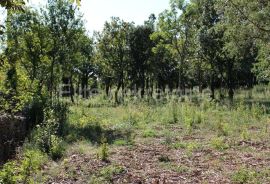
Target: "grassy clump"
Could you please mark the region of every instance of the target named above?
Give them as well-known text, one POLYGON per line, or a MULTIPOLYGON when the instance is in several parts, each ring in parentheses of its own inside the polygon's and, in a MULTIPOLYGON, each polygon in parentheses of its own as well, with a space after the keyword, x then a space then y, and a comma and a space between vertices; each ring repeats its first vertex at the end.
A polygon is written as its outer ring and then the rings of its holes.
POLYGON ((114 165, 111 165, 107 166, 98 171, 98 173, 91 177, 89 183, 92 184, 98 184, 109 183, 107 182, 111 183, 112 181, 113 176, 116 175, 123 173, 125 171, 123 167, 114 165))
POLYGON ((223 137, 218 137, 211 139, 211 143, 210 141, 211 146, 215 149, 222 150, 228 149, 229 147, 229 145, 228 145, 223 137))
POLYGON ((108 162, 109 160, 109 152, 107 140, 104 136, 102 139, 102 141, 98 155, 98 158, 105 162, 108 162))
POLYGON ((157 135, 156 131, 155 131, 151 129, 147 129, 143 131, 143 137, 145 138, 152 137, 156 137, 157 135))
POLYGON ((257 173, 253 171, 243 168, 240 169, 234 173, 232 174, 231 178, 232 182, 239 184, 252 183, 256 182, 257 173))

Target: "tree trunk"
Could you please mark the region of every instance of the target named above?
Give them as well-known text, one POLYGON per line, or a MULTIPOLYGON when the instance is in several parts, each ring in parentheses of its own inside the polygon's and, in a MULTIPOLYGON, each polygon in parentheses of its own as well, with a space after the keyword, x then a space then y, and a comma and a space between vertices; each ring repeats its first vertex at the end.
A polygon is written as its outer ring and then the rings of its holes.
POLYGON ((144 98, 145 92, 145 76, 144 71, 142 71, 141 84, 142 82, 141 96, 141 98, 144 98))
POLYGON ((55 61, 55 57, 53 57, 50 69, 50 82, 49 87, 50 97, 51 101, 53 97, 53 92, 54 78, 54 69, 55 61))
POLYGON ((72 103, 76 102, 74 100, 74 92, 73 79, 71 75, 70 77, 70 88, 71 86, 70 90, 71 88, 70 92, 70 96, 72 103))
POLYGON ((210 96, 213 101, 215 98, 215 91, 214 78, 214 74, 212 74, 211 77, 210 81, 210 85, 211 95, 210 96))
POLYGON ((107 98, 109 95, 109 88, 110 90, 109 84, 105 84, 105 91, 107 98))
POLYGON ((88 88, 88 76, 87 75, 83 75, 82 80, 81 78, 82 82, 82 94, 83 98, 88 98, 89 97, 88 88))
POLYGON ((233 74, 233 62, 229 61, 228 60, 227 67, 227 78, 228 94, 230 102, 233 102, 234 93, 234 89, 233 74))
POLYGON ((118 104, 119 104, 118 95, 118 93, 121 87, 121 83, 123 82, 119 81, 117 87, 116 91, 115 92, 115 103, 118 104))

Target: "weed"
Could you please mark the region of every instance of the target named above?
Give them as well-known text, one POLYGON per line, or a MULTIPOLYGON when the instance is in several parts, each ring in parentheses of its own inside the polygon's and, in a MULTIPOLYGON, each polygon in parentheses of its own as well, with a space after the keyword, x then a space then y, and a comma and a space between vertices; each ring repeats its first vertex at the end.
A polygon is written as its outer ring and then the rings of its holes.
POLYGON ((145 129, 147 130, 143 131, 143 136, 144 138, 151 137, 156 137, 156 132, 155 131, 150 129, 145 129))
POLYGON ((98 156, 102 161, 106 162, 110 161, 108 159, 109 155, 108 146, 107 140, 104 136, 101 141, 102 142, 101 145, 98 155, 98 156))
POLYGON ((108 166, 107 166, 98 171, 98 173, 96 175, 92 176, 89 183, 92 184, 98 184, 111 183, 112 181, 113 176, 116 175, 123 173, 125 171, 123 167, 120 166, 110 165, 108 166))
POLYGON ((179 142, 175 143, 171 146, 173 146, 173 148, 177 149, 181 148, 184 149, 188 146, 184 143, 179 142))
POLYGON ((47 161, 46 157, 39 151, 37 150, 26 150, 21 159, 20 160, 14 161, 9 162, 4 165, 2 170, 0 172, 0 183, 6 184, 25 183, 34 183, 34 175, 36 175, 39 170, 41 165, 47 161))
POLYGON ((60 159, 63 155, 65 151, 65 146, 64 141, 60 138, 56 136, 53 135, 51 138, 51 147, 49 153, 49 154, 53 160, 55 160, 60 159))
POLYGON ((171 106, 172 115, 172 119, 171 123, 177 123, 178 122, 178 118, 177 105, 174 101, 171 106))
POLYGON ((246 141, 250 140, 250 135, 247 129, 245 128, 244 127, 241 133, 241 136, 242 140, 246 141))
POLYGON ((185 173, 189 171, 189 168, 188 167, 183 165, 179 165, 169 162, 162 162, 161 161, 160 166, 166 169, 168 169, 178 173, 185 173))
POLYGON ((189 152, 194 152, 192 151, 196 150, 200 148, 200 145, 196 142, 190 142, 186 144, 186 147, 189 152))
POLYGON ((217 128, 218 132, 218 136, 228 136, 230 131, 230 125, 227 123, 218 123, 217 128))
POLYGON ((0 172, 0 183, 3 184, 16 184, 17 179, 16 176, 16 165, 15 161, 11 162, 6 163, 0 172))
POLYGON ((115 140, 114 143, 115 145, 119 146, 123 146, 127 145, 127 141, 126 141, 122 139, 117 139, 119 140, 115 140))
POLYGON ((226 144, 225 139, 221 137, 216 137, 218 138, 213 138, 211 141, 211 146, 216 149, 220 150, 224 150, 229 148, 229 146, 230 145, 226 144))
POLYGON ((254 181, 256 178, 256 172, 241 168, 241 169, 232 174, 232 176, 231 177, 233 182, 239 184, 243 184, 254 181))

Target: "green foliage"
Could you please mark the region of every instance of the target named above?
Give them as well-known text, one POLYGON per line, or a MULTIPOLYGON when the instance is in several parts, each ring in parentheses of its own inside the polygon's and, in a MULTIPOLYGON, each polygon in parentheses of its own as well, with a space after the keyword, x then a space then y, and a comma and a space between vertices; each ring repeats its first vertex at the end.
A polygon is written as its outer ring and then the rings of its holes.
POLYGON ((210 141, 212 147, 219 150, 224 150, 229 148, 229 145, 228 145, 223 137, 218 137, 211 139, 211 143, 210 141))
POLYGON ((17 180, 15 177, 16 176, 16 172, 15 167, 16 167, 15 162, 10 162, 6 163, 3 167, 0 172, 0 183, 3 184, 1 183, 5 184, 3 183, 10 184, 15 184, 17 180))
POLYGON ((250 135, 247 129, 245 128, 244 127, 241 133, 241 136, 242 140, 246 141, 250 140, 250 135))
POLYGON ((177 112, 178 109, 177 104, 173 103, 171 109, 172 107, 172 120, 173 118, 172 123, 177 123, 178 121, 178 110, 177 112))
POLYGON ((62 155, 63 157, 65 150, 66 152, 66 147, 64 141, 60 138, 54 135, 52 135, 51 138, 51 143, 50 147, 51 146, 49 151, 49 155, 53 160, 57 160, 61 158, 62 158, 62 155))
POLYGON ((2 0, 0 3, 1 7, 3 7, 7 9, 18 10, 22 10, 22 6, 25 5, 25 1, 23 0, 2 0))
POLYGON ((151 137, 156 137, 157 135, 155 131, 151 129, 147 129, 143 131, 143 136, 144 138, 151 137))
POLYGON ((223 123, 219 122, 217 126, 218 134, 218 136, 228 136, 230 132, 230 127, 229 123, 223 123))
POLYGON ((109 152, 108 145, 107 141, 105 137, 103 137, 101 141, 102 142, 100 148, 98 155, 98 156, 102 161, 107 162, 108 162, 109 156, 109 152))
POLYGON ((46 156, 39 151, 38 150, 34 150, 28 149, 30 150, 25 150, 25 151, 21 158, 17 162, 17 160, 6 163, 0 171, 0 183, 7 184, 23 183, 27 183, 32 184, 30 183, 35 183, 35 177, 39 171, 42 164, 44 164, 47 160, 46 156))
POLYGON ((242 168, 240 169, 234 173, 233 173, 231 177, 233 182, 239 184, 249 183, 250 181, 250 183, 255 182, 256 176, 257 175, 256 172, 246 169, 242 168))
POLYGON ((126 141, 122 139, 117 139, 119 140, 115 140, 114 143, 114 144, 119 146, 123 146, 127 145, 127 142, 126 141))
POLYGON ((120 166, 113 165, 109 165, 109 166, 102 168, 96 176, 91 177, 90 183, 93 184, 99 183, 98 184, 110 182, 112 181, 113 176, 120 174, 124 172, 124 169, 120 166))
POLYGON ((62 157, 65 150, 65 145, 62 139, 59 137, 61 130, 62 127, 65 122, 62 121, 64 120, 63 116, 65 116, 66 112, 58 106, 59 109, 56 108, 52 109, 48 108, 44 110, 44 119, 42 124, 36 126, 36 129, 33 131, 31 139, 31 143, 45 153, 49 154, 54 160, 58 159, 62 157), (60 115, 58 113, 65 113, 60 115))

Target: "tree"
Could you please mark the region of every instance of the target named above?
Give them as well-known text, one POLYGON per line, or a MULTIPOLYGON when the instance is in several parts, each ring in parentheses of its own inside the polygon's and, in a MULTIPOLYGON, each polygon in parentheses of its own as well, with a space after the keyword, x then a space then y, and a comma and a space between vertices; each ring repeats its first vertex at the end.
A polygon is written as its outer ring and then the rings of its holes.
POLYGON ((130 54, 131 58, 129 72, 130 78, 136 86, 136 88, 141 88, 141 97, 144 97, 145 93, 145 87, 149 88, 149 81, 152 73, 151 72, 151 65, 153 65, 153 56, 152 49, 154 45, 153 41, 150 39, 151 33, 152 35, 154 31, 152 26, 145 25, 143 26, 139 26, 134 29, 130 35, 130 41, 129 39, 130 49, 130 54))
MULTIPOLYGON (((23 6, 25 5, 25 1, 23 0, 1 0, 0 2, 0 6, 4 8, 9 12, 17 10, 15 11, 23 11, 23 6)), ((0 34, 1 36, 4 32, 3 29, 5 28, 4 25, 0 25, 0 34)))
MULTIPOLYGON (((224 12, 224 16, 227 20, 231 20, 230 23, 231 30, 240 35, 246 35, 246 37, 241 37, 241 41, 238 38, 235 42, 252 42, 253 48, 258 49, 258 58, 256 53, 249 57, 252 58, 254 67, 253 71, 257 77, 261 81, 270 81, 268 73, 270 64, 269 63, 269 48, 270 18, 269 12, 270 10, 270 1, 260 1, 252 0, 247 3, 242 0, 229 0, 225 2, 218 0, 220 9, 224 12), (254 64, 256 60, 259 63, 254 64)), ((247 53, 254 53, 252 50, 247 53)), ((241 50, 240 53, 244 53, 241 50)), ((239 46, 240 44, 236 44, 239 46)))
POLYGON ((128 39, 130 32, 133 28, 133 24, 124 21, 119 19, 120 18, 113 17, 110 22, 106 22, 104 28, 102 32, 97 34, 98 45, 97 46, 100 57, 99 57, 103 70, 104 80, 106 84, 104 85, 109 86, 111 81, 116 84, 115 98, 115 102, 119 104, 118 93, 121 87, 124 94, 125 83, 125 79, 127 75, 127 69, 130 57, 129 56, 129 50, 128 39))
POLYGON ((190 25, 191 27, 190 21, 186 16, 185 18, 186 10, 187 6, 184 0, 170 0, 170 9, 163 12, 159 17, 157 32, 152 35, 152 39, 159 40, 157 47, 163 47, 168 50, 172 57, 177 63, 178 75, 178 82, 177 86, 181 89, 185 91, 187 78, 186 73, 188 65, 187 58, 189 53, 188 48, 189 50, 190 36, 190 25))
POLYGON ((220 77, 222 78, 222 61, 220 56, 223 42, 222 43, 223 32, 216 29, 216 24, 220 21, 220 17, 215 8, 216 1, 208 0, 197 0, 192 3, 196 3, 198 8, 197 13, 200 15, 198 31, 198 36, 199 58, 204 60, 207 64, 207 68, 208 82, 210 87, 211 93, 211 98, 214 99, 215 97, 215 89, 222 80, 223 79, 219 79, 218 74, 221 74, 220 77))
POLYGON ((74 69, 78 76, 78 82, 79 80, 81 84, 82 94, 83 98, 87 98, 89 96, 88 89, 89 79, 92 78, 96 78, 97 72, 97 68, 94 62, 94 46, 93 39, 89 38, 84 32, 82 33, 77 35, 78 37, 76 44, 78 45, 78 49, 76 54, 73 56, 77 56, 73 59, 77 59, 77 64, 75 64, 74 69))
POLYGON ((49 28, 49 31, 52 36, 52 46, 49 55, 51 61, 50 66, 50 81, 48 84, 48 90, 49 88, 51 99, 53 96, 53 92, 56 92, 57 84, 59 84, 63 77, 68 77, 71 85, 71 94, 70 96, 73 102, 74 101, 73 97, 74 93, 73 82, 73 77, 74 73, 73 66, 77 60, 74 57, 74 53, 76 53, 77 47, 76 41, 77 41, 76 33, 83 31, 83 24, 80 16, 76 10, 76 6, 72 4, 67 0, 48 0, 48 11, 44 11, 45 21, 46 19, 46 24, 49 28), (61 75, 61 71, 65 71, 65 76, 61 75))

